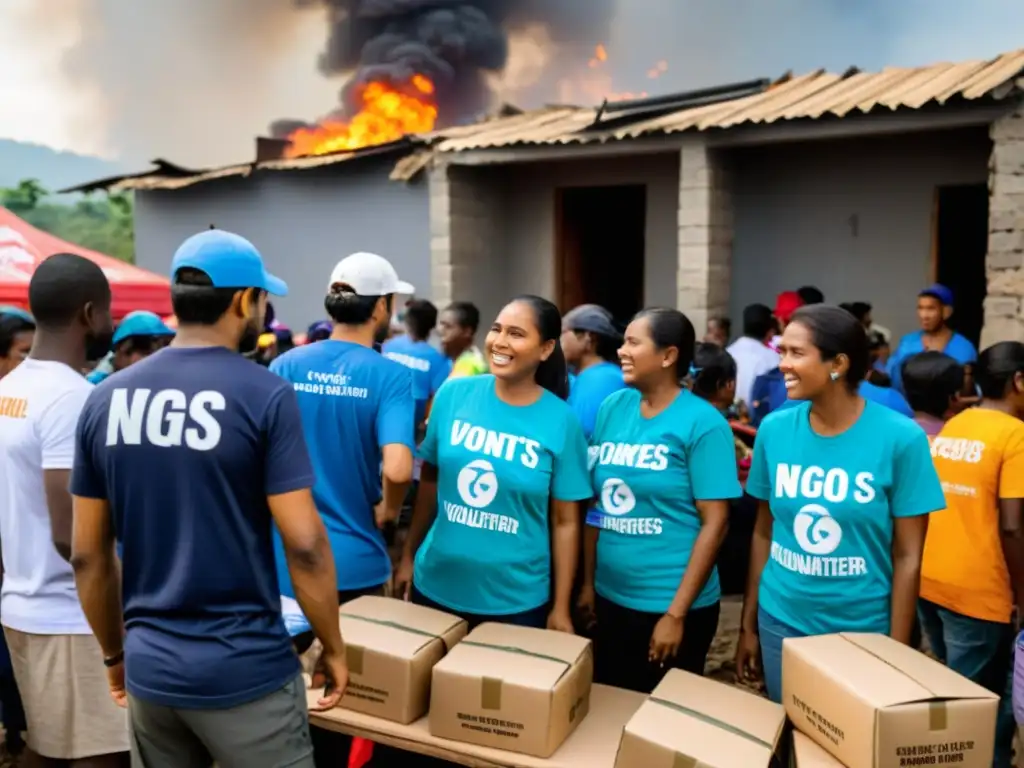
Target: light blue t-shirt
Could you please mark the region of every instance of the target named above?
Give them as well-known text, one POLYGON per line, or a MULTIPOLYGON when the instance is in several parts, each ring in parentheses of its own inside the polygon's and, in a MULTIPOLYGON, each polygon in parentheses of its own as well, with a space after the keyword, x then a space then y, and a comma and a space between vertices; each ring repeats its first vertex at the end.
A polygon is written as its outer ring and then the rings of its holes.
MULTIPOLYGON (((382 498, 380 472, 383 445, 402 444, 414 451, 414 407, 411 371, 366 347, 346 341, 328 340, 295 348, 274 360, 269 369, 292 384, 297 395, 303 431, 316 478, 311 493, 326 526, 336 564, 338 590, 352 590, 377 586, 387 581, 391 571, 390 558, 381 532, 375 524, 374 507, 382 498)), ((275 527, 274 547, 281 595, 295 597, 280 536, 275 527)))
POLYGON ((438 469, 437 517, 415 557, 414 584, 430 600, 462 613, 497 616, 531 611, 549 602, 551 583, 551 536, 549 505, 551 499, 574 502, 590 498, 592 493, 587 468, 587 445, 580 426, 568 404, 546 390, 535 404, 516 407, 501 401, 495 393, 495 377, 490 374, 449 380, 436 394, 420 456, 438 469))
POLYGON ((427 404, 451 373, 452 361, 426 341, 416 341, 407 335, 402 335, 386 341, 382 347, 382 355, 412 370, 412 386, 416 409, 415 416, 417 425, 423 424, 427 404))
POLYGON ((762 574, 759 596, 760 607, 774 618, 806 634, 823 634, 843 631, 889 633, 893 569, 892 554, 894 518, 922 515, 945 508, 943 491, 932 462, 928 438, 915 422, 877 403, 866 400, 862 416, 844 433, 831 437, 818 436, 810 427, 810 402, 770 414, 759 427, 746 493, 770 503, 773 520, 770 556, 762 574))
MULTIPOLYGON (((588 515, 587 523, 599 529, 595 589, 602 597, 630 609, 651 613, 665 613, 676 594, 701 527, 701 518, 694 501, 736 499, 743 495, 738 479, 733 432, 724 418, 712 405, 684 389, 667 409, 650 419, 640 414, 641 394, 632 388, 610 395, 600 410, 590 449, 594 490, 599 502, 588 515)), ((702 608, 720 601, 720 589, 716 567, 691 607, 702 608)))
POLYGON ((608 396, 623 389, 625 385, 620 367, 610 362, 602 361, 579 372, 571 381, 568 402, 576 414, 584 431, 585 436, 589 439, 593 433, 596 424, 598 412, 602 404, 608 396))
MULTIPOLYGON (((924 336, 923 331, 917 331, 906 335, 901 339, 897 348, 888 361, 887 370, 894 388, 902 392, 902 365, 908 358, 925 351, 923 340, 924 336)), ((954 332, 942 352, 962 365, 977 362, 977 351, 972 343, 960 334, 954 332)))
MULTIPOLYGON (((899 391, 890 387, 881 387, 864 380, 858 387, 858 394, 866 400, 878 403, 909 418, 914 418, 914 413, 906 399, 899 391)), ((796 407, 805 401, 789 399, 783 402, 776 410, 781 410, 796 407)))

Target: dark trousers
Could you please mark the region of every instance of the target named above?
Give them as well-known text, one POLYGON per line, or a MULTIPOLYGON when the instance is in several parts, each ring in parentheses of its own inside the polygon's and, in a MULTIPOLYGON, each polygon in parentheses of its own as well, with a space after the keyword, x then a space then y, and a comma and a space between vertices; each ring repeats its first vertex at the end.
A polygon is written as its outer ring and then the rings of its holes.
POLYGON ((918 614, 923 632, 936 656, 951 669, 1000 696, 996 725, 996 744, 993 764, 994 768, 1010 768, 1012 759, 1012 745, 1015 729, 1012 702, 1014 632, 1011 624, 987 621, 959 614, 923 599, 918 600, 918 614))
POLYGON ((596 601, 596 626, 594 632, 595 682, 649 694, 658 684, 668 668, 677 668, 703 676, 708 652, 717 631, 720 603, 690 611, 685 618, 682 643, 676 656, 664 667, 649 660, 650 641, 656 625, 664 614, 640 612, 617 604, 598 595, 596 601))
POLYGON ((26 723, 24 710, 14 674, 9 651, 4 634, 0 630, 0 720, 3 724, 6 732, 6 744, 9 751, 13 754, 20 753, 24 746, 22 732, 26 730, 26 723))

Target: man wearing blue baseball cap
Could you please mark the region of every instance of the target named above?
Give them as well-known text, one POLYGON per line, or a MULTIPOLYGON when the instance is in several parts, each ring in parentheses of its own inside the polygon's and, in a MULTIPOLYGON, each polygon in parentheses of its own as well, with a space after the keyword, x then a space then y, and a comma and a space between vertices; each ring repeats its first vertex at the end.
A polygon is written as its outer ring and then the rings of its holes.
POLYGON ((170 346, 97 385, 80 418, 71 487, 74 498, 74 560, 83 609, 103 650, 113 700, 128 708, 132 729, 132 762, 152 768, 207 764, 313 766, 305 687, 297 659, 283 621, 273 553, 273 527, 279 530, 296 598, 324 648, 321 665, 328 682, 318 707, 335 707, 347 685, 347 670, 339 627, 335 567, 326 531, 310 493, 314 478, 293 386, 237 353, 254 348, 263 325, 268 293, 286 295, 287 285, 266 271, 260 254, 250 241, 229 232, 210 230, 186 239, 173 258, 171 296, 179 332, 170 346), (113 545, 115 535, 123 547, 120 587, 113 545))
POLYGON ((952 358, 962 365, 974 364, 977 359, 977 351, 972 343, 948 325, 954 310, 954 297, 952 289, 937 283, 924 289, 917 296, 917 314, 921 329, 904 336, 888 362, 887 371, 892 381, 893 388, 902 390, 901 371, 903 363, 912 356, 925 351, 938 351, 952 358))
POLYGON ((104 365, 99 366, 88 375, 87 379, 90 383, 97 384, 115 372, 122 370, 143 359, 162 348, 174 337, 175 333, 157 314, 144 310, 128 313, 115 330, 112 341, 112 351, 104 365))

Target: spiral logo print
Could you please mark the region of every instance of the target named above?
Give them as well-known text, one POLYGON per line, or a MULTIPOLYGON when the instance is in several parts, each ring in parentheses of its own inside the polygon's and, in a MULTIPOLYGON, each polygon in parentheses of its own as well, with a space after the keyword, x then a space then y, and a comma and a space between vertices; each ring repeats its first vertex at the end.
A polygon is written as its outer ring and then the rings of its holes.
POLYGON ((489 461, 478 459, 470 463, 461 470, 457 478, 457 489, 462 499, 468 506, 479 509, 484 508, 494 501, 498 490, 498 482, 492 465, 489 461))
POLYGON ((610 478, 604 482, 601 492, 601 505, 604 512, 609 515, 618 516, 626 515, 634 509, 636 502, 634 494, 625 482, 617 478, 610 478))
POLYGON ((838 522, 832 518, 826 508, 818 504, 806 504, 795 516, 793 529, 798 545, 806 552, 813 555, 829 555, 837 549, 842 539, 842 530, 838 522))

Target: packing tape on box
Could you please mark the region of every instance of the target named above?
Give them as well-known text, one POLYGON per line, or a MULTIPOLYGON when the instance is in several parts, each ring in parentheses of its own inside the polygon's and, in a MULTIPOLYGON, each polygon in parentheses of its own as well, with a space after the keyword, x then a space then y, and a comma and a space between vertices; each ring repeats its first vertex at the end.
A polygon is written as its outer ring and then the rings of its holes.
MULTIPOLYGON (((764 747, 771 753, 775 748, 774 744, 765 741, 730 724, 712 717, 704 713, 689 708, 674 702, 668 701, 660 698, 650 697, 648 701, 668 708, 696 719, 764 747)), ((677 752, 671 768, 709 768, 705 764, 689 756, 677 752)))
POLYGON ((444 635, 449 632, 461 623, 465 623, 463 619, 458 619, 451 625, 445 628, 441 634, 436 634, 431 632, 401 624, 393 621, 372 618, 353 614, 344 613, 340 616, 346 619, 350 619, 396 629, 427 638, 440 640, 445 646, 445 653, 451 650, 445 641, 444 635))
POLYGON ((929 731, 944 731, 947 727, 947 705, 945 701, 933 701, 929 703, 929 731))
MULTIPOLYGON (((499 678, 483 677, 481 681, 481 710, 501 710, 502 685, 503 681, 499 678)), ((515 647, 474 641, 462 641, 463 645, 507 652, 553 662, 564 665, 567 670, 571 668, 573 663, 560 658, 515 647)))

